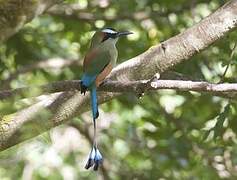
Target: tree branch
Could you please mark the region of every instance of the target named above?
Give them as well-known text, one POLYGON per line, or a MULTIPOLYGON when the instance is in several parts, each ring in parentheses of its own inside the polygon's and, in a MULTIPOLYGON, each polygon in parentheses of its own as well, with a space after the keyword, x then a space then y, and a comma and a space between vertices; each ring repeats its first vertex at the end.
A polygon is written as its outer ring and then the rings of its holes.
POLYGON ((197 24, 176 36, 175 36, 160 44, 153 46, 143 53, 121 64, 114 69, 110 75, 109 79, 116 79, 120 81, 135 80, 149 79, 157 72, 161 73, 174 66, 186 60, 203 50, 235 28, 237 24, 237 0, 233 0, 228 2, 220 8, 215 12, 207 17, 197 24))
MULTIPOLYGON (((151 80, 145 80, 124 82, 114 81, 107 81, 102 85, 98 89, 98 91, 111 92, 132 92, 138 94, 148 91, 152 91, 162 89, 172 89, 182 91, 187 91, 208 92, 212 93, 216 95, 215 93, 223 93, 230 92, 233 94, 229 94, 229 98, 232 98, 237 92, 237 83, 226 83, 220 84, 210 83, 203 81, 178 80, 160 80, 155 79, 151 80)), ((37 87, 29 87, 19 88, 14 90, 10 90, 0 91, 0 100, 4 100, 14 96, 25 96, 29 97, 29 95, 36 96, 42 94, 47 94, 60 92, 73 91, 80 91, 81 89, 80 80, 68 80, 66 81, 60 81, 44 85, 37 87), (29 94, 32 90, 36 94, 29 94)))
MULTIPOLYGON (((233 0, 228 2, 222 7, 212 14, 194 26, 188 29, 182 33, 158 45, 152 47, 144 53, 121 64, 113 70, 108 80, 116 80, 120 82, 139 81, 139 80, 150 79, 157 73, 161 73, 180 63, 203 50, 235 28, 237 24, 237 0, 233 0)), ((18 143, 35 136, 42 132, 58 125, 75 117, 89 109, 89 96, 83 96, 78 92, 73 92, 69 91, 64 93, 60 93, 53 97, 49 97, 45 100, 35 104, 14 114, 4 116, 0 122, 0 149, 3 150, 18 143), (42 127, 40 132, 31 127, 42 127)), ((120 95, 122 93, 107 93, 99 92, 99 103, 105 102, 120 95)))

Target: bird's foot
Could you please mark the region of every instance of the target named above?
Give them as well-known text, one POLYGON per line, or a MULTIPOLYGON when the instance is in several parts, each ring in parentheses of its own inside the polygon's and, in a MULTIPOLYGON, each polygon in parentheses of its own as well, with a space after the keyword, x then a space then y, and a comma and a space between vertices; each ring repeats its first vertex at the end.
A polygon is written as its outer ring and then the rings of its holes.
POLYGON ((80 86, 81 84, 81 94, 84 94, 84 96, 87 90, 89 88, 85 86, 81 80, 80 86))
POLYGON ((93 146, 91 151, 89 155, 89 158, 86 164, 85 168, 88 169, 91 167, 93 167, 93 170, 96 171, 98 170, 100 164, 102 164, 103 160, 102 156, 100 152, 97 147, 93 146))

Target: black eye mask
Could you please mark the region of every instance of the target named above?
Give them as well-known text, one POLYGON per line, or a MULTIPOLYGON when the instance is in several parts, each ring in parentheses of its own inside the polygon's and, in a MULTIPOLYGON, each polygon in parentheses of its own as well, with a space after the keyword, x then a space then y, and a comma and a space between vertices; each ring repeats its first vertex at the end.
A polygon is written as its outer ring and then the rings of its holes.
POLYGON ((105 35, 102 41, 100 42, 103 42, 110 38, 115 39, 116 38, 118 33, 105 33, 105 35))

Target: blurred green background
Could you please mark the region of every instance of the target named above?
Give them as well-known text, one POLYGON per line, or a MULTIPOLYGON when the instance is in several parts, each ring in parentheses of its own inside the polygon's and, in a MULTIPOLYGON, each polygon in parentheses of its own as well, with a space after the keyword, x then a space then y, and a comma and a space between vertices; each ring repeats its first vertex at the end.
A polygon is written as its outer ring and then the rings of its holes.
MULTIPOLYGON (((100 106, 100 116, 98 124, 100 130, 99 137, 100 149, 104 157, 104 165, 98 172, 88 171, 84 169, 90 147, 92 131, 91 120, 91 113, 87 112, 65 124, 51 130, 35 138, 0 153, 0 180, 20 179, 27 180, 33 179, 40 180, 46 179, 53 180, 94 179, 112 179, 116 180, 125 179, 190 179, 194 180, 205 179, 237 179, 237 173, 237 119, 237 108, 235 99, 230 100, 204 93, 184 92, 178 92, 174 90, 161 90, 147 93, 140 99, 129 93, 100 106)), ((50 9, 43 15, 26 24, 22 30, 0 46, 0 77, 1 89, 15 88, 25 86, 34 86, 61 80, 80 79, 82 72, 82 61, 90 42, 94 30, 105 27, 111 27, 121 30, 128 30, 133 31, 135 35, 120 39, 117 45, 119 52, 119 63, 129 59, 143 52, 152 46, 166 40, 192 26, 226 2, 221 0, 90 0, 69 0, 50 9)), ((237 73, 236 68, 236 55, 234 55, 237 32, 233 32, 190 60, 172 69, 194 79, 201 79, 215 83, 219 82, 228 62, 230 66, 224 78, 224 82, 235 82, 237 73), (229 57, 233 51, 233 58, 229 57)), ((16 101, 5 101, 0 103, 0 116, 12 113, 22 108, 22 104, 16 101)))

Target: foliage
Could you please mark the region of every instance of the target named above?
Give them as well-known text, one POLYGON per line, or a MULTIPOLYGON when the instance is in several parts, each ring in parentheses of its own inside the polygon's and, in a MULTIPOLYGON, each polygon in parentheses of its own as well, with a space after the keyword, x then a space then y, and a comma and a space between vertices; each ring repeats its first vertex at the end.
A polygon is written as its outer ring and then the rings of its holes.
MULTIPOLYGON (((67 124, 56 128, 36 138, 16 146, 1 153, 0 168, 0 177, 5 180, 12 179, 60 179, 94 179, 98 176, 105 179, 217 179, 226 178, 235 179, 237 175, 237 147, 236 143, 237 123, 237 108, 235 100, 229 100, 209 94, 188 92, 179 92, 172 90, 159 90, 161 91, 147 93, 140 99, 129 93, 101 106, 101 116, 98 122, 100 129, 100 148, 105 159, 103 168, 97 173, 84 170, 85 163, 90 146, 89 147, 91 125, 90 112, 86 113, 67 124)), ((76 58, 81 63, 88 48, 91 36, 96 28, 111 27, 133 31, 134 35, 118 41, 119 57, 119 63, 124 61, 141 53, 150 47, 169 38, 190 27, 208 15, 225 2, 218 0, 200 0, 196 1, 184 0, 145 0, 141 1, 113 0, 66 0, 63 4, 66 13, 56 13, 57 7, 25 25, 23 29, 4 44, 0 45, 0 79, 3 83, 1 88, 15 88, 29 85, 34 86, 59 80, 80 79, 82 72, 81 64, 61 67, 56 60, 50 68, 33 68, 29 65, 57 57, 61 57, 68 61, 76 58), (30 68, 27 72, 18 75, 9 82, 5 81, 11 74, 24 67, 30 68)), ((235 31, 227 36, 187 62, 178 65, 174 70, 194 79, 204 79, 210 82, 219 82, 222 78, 226 82, 234 82, 237 74, 236 67, 236 55, 231 56, 237 35, 235 31), (231 63, 224 78, 222 77, 225 67, 231 63)), ((0 103, 0 116, 14 112, 26 105, 18 101, 5 101, 0 103)))

